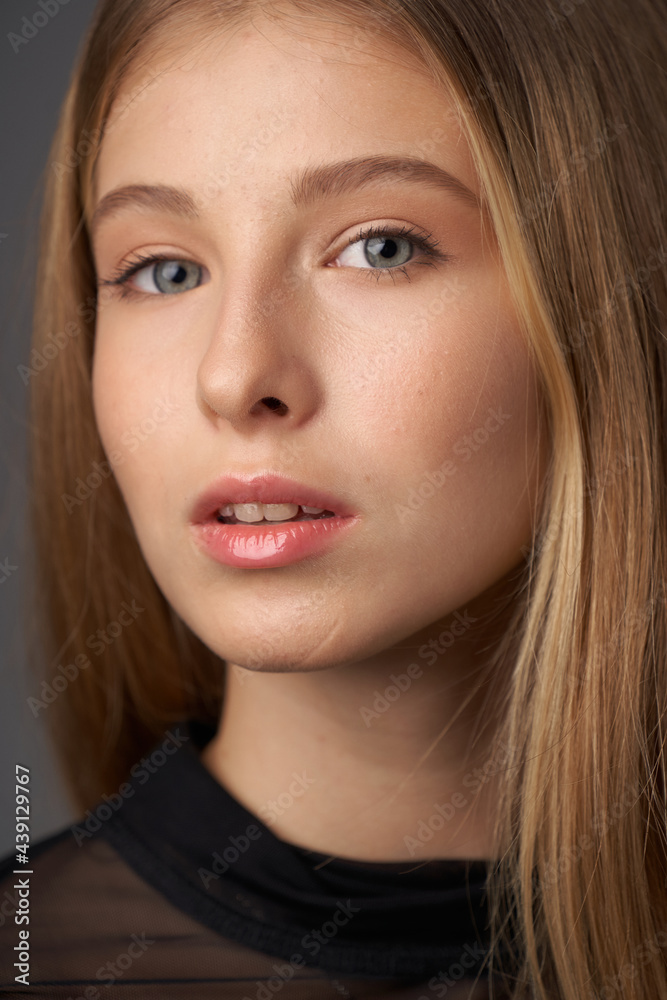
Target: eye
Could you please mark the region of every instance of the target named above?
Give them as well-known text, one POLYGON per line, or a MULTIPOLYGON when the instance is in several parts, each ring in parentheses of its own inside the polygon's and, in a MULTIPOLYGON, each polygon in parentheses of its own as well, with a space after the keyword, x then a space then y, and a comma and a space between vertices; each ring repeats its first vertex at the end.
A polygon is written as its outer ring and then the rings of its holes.
POLYGON ((119 286, 121 297, 129 297, 134 294, 139 295, 172 295, 190 290, 202 284, 204 268, 191 261, 154 255, 150 256, 140 255, 131 262, 123 261, 120 267, 111 279, 98 281, 99 286, 109 285, 119 286), (134 285, 129 284, 130 278, 134 278, 134 285))
POLYGON ((438 249, 438 243, 431 235, 412 226, 397 228, 393 226, 375 226, 361 230, 349 240, 349 244, 336 259, 335 265, 353 267, 372 271, 379 280, 383 271, 394 277, 394 272, 399 271, 409 277, 405 265, 409 263, 435 266, 437 261, 450 260, 451 256, 438 249))
POLYGON ((135 272, 135 283, 139 290, 149 293, 154 292, 156 285, 158 291, 165 293, 179 293, 197 286, 200 281, 200 268, 192 262, 175 260, 160 260, 149 267, 145 267, 135 272))

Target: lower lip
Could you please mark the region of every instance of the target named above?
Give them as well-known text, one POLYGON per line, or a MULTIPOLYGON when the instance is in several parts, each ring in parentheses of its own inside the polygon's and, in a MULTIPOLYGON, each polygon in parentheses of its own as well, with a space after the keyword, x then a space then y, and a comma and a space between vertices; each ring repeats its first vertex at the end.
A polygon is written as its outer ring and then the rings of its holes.
POLYGON ((321 519, 258 525, 228 524, 214 521, 193 525, 195 536, 212 558, 226 565, 243 568, 268 568, 284 566, 326 551, 353 525, 359 521, 357 517, 335 516, 321 519))

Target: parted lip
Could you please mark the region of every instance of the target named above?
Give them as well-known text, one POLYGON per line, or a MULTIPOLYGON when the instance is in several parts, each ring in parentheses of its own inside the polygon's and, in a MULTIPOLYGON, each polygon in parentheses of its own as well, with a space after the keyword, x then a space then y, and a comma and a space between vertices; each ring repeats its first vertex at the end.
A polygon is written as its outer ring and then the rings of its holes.
POLYGON ((215 519, 219 509, 226 504, 236 504, 257 502, 266 503, 289 503, 322 508, 342 517, 355 516, 355 512, 343 501, 327 492, 275 474, 266 474, 251 476, 222 476, 209 486, 197 499, 190 513, 190 521, 194 524, 203 524, 215 519))

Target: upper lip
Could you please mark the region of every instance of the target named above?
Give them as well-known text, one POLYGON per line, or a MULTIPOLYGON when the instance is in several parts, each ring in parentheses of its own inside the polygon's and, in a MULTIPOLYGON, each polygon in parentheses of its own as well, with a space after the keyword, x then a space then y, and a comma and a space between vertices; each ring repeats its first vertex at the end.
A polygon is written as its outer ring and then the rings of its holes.
POLYGON ((258 502, 270 504, 289 503, 322 508, 340 516, 354 516, 354 513, 345 502, 325 491, 299 483, 297 481, 274 474, 265 473, 253 476, 236 476, 226 475, 219 478, 200 494, 193 506, 190 515, 191 523, 204 523, 214 518, 221 507, 226 504, 236 504, 258 502))

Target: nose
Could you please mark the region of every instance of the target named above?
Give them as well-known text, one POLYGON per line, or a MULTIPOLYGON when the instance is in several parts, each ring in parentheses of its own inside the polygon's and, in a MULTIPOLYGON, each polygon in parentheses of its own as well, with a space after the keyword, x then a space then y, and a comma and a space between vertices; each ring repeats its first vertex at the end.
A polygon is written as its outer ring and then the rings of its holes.
POLYGON ((321 393, 314 368, 313 343, 304 327, 305 318, 302 311, 295 307, 299 292, 292 287, 288 294, 280 277, 271 287, 254 277, 243 282, 228 280, 216 315, 210 319, 204 354, 197 371, 197 399, 200 410, 213 422, 226 422, 239 432, 248 433, 277 424, 298 426, 306 422, 315 413, 321 393), (256 290, 263 287, 270 289, 262 295, 256 290))

